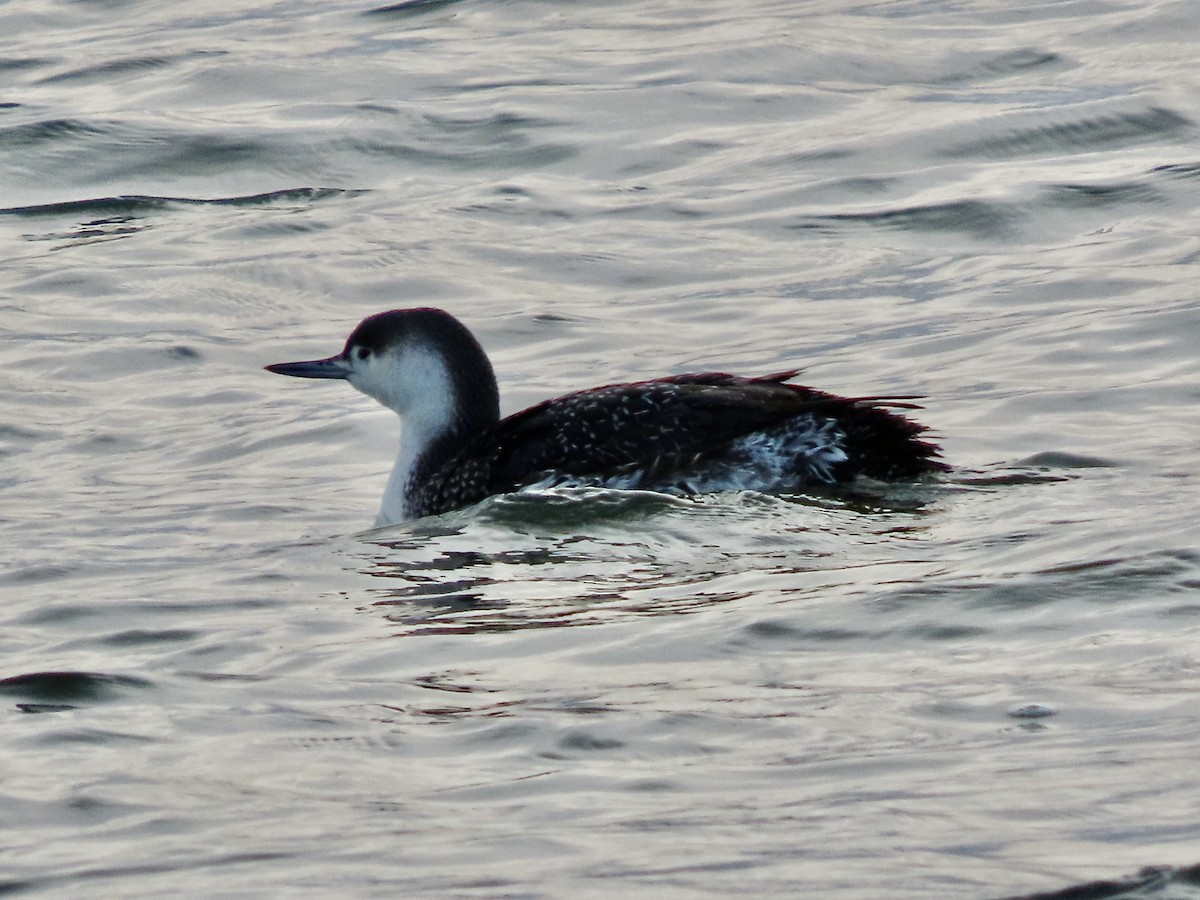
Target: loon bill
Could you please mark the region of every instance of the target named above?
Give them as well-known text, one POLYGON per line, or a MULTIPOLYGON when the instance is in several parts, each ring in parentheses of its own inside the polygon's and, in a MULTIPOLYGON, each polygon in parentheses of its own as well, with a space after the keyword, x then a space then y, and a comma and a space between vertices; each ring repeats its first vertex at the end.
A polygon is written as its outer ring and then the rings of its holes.
POLYGON ((267 371, 305 378, 342 379, 400 415, 403 423, 399 450, 375 525, 380 526, 469 506, 486 497, 534 485, 580 485, 690 493, 730 490, 785 491, 840 484, 861 476, 892 482, 946 470, 937 445, 919 437, 926 429, 892 409, 914 409, 913 397, 846 398, 787 382, 799 369, 753 378, 720 373, 685 374, 577 391, 500 419, 497 381, 484 350, 463 323, 439 308, 414 308, 380 313, 366 318, 352 331, 341 354, 322 360, 270 364, 267 371))

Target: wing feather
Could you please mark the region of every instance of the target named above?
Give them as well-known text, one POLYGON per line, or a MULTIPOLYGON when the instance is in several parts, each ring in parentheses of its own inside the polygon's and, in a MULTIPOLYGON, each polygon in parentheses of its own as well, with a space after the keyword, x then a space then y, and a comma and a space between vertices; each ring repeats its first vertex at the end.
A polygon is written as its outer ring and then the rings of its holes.
MULTIPOLYGON (((761 378, 743 378, 723 373, 696 373, 646 382, 612 385, 567 395, 532 407, 501 422, 492 436, 498 449, 493 475, 498 485, 522 485, 546 470, 581 476, 641 467, 662 468, 671 460, 709 456, 724 449, 731 441, 753 432, 766 430, 805 413, 836 418, 861 402, 781 382, 796 373, 791 371, 761 378)), ((865 403, 885 402, 880 398, 866 398, 865 403)))

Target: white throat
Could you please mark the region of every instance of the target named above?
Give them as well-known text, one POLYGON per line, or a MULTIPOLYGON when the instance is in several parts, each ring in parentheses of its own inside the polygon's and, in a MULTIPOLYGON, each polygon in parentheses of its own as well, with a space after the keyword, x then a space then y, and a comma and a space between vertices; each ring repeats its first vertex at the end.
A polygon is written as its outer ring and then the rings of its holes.
POLYGON ((445 434, 455 423, 458 399, 442 356, 430 348, 419 345, 408 345, 381 356, 349 377, 351 384, 399 414, 402 422, 399 452, 390 474, 375 525, 380 527, 401 522, 412 516, 406 508, 406 498, 415 466, 432 444, 445 434))
POLYGON ((445 432, 450 424, 449 419, 432 424, 426 420, 403 417, 402 422, 399 450, 387 482, 375 526, 380 527, 399 523, 412 517, 406 505, 406 496, 416 464, 433 442, 445 432))

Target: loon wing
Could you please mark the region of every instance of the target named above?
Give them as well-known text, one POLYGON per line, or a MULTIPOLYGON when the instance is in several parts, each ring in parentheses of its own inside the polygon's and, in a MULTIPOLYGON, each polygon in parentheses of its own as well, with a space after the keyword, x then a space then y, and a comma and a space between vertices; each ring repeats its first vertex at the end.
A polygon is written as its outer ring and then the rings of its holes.
MULTIPOLYGON (((778 425, 805 414, 837 420, 845 429, 877 444, 882 440, 884 451, 918 462, 937 452, 935 447, 912 439, 922 428, 880 407, 884 405, 909 405, 906 398, 846 398, 783 382, 796 374, 795 370, 758 378, 747 378, 721 373, 695 373, 642 382, 612 385, 569 394, 537 405, 501 421, 490 436, 495 452, 492 474, 493 490, 507 490, 535 480, 548 471, 584 476, 643 467, 659 470, 719 453, 735 438, 778 425)), ((848 458, 857 462, 847 477, 860 471, 880 477, 902 477, 931 469, 929 465, 901 465, 902 473, 869 470, 870 454, 865 446, 861 453, 847 447, 848 458)))

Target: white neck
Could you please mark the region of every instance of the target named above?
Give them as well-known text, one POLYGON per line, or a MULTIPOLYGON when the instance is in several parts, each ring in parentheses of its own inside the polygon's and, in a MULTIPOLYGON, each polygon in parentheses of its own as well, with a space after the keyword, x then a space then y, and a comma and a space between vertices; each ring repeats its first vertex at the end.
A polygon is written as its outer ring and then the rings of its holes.
POLYGON ((379 510, 374 523, 374 527, 382 527, 399 523, 408 518, 405 512, 404 487, 407 482, 414 459, 402 443, 400 452, 391 470, 379 510))
POLYGON ((386 485, 380 509, 375 521, 375 528, 399 523, 411 517, 406 507, 405 492, 417 461, 428 447, 449 428, 449 421, 445 420, 434 422, 421 418, 406 416, 403 420, 399 450, 386 485))
POLYGON ((432 353, 411 352, 403 358, 403 363, 375 382, 355 386, 374 396, 401 416, 402 424, 399 451, 389 477, 375 525, 379 527, 400 522, 412 517, 406 506, 406 491, 416 465, 427 449, 454 425, 456 401, 449 376, 440 357, 432 353))

